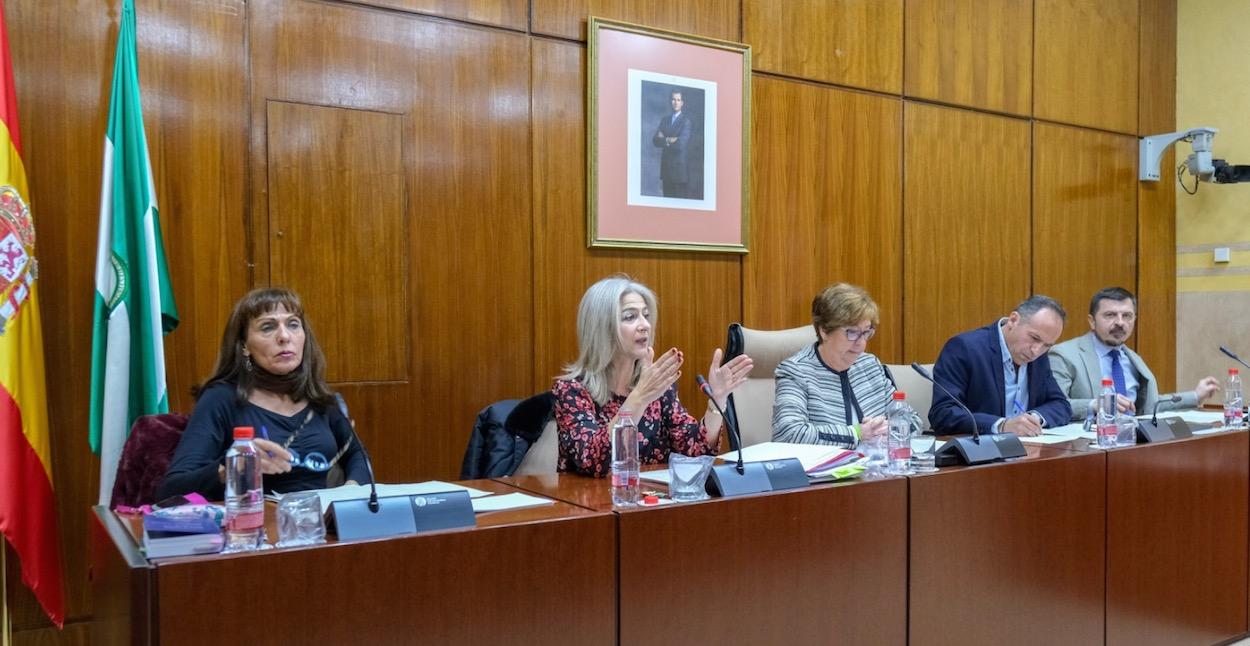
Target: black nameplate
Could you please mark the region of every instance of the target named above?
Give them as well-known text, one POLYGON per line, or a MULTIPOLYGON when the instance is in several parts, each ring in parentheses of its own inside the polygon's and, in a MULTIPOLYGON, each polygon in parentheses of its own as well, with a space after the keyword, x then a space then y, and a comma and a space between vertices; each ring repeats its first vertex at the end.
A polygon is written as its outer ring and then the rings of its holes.
POLYGON ((1164 419, 1154 423, 1150 420, 1139 420, 1137 428, 1137 437, 1138 443, 1156 443, 1171 440, 1175 438, 1174 433, 1164 419))
POLYGON ((744 464, 744 471, 741 475, 737 471, 737 463, 714 464, 706 485, 707 492, 712 496, 729 497, 771 491, 772 487, 768 474, 763 464, 759 462, 749 462, 744 464))
POLYGON ((468 491, 458 490, 445 492, 379 498, 379 511, 375 513, 369 510, 367 498, 331 502, 330 511, 338 538, 343 541, 365 539, 475 526, 476 521, 468 491))
POLYGON ((991 439, 989 435, 982 435, 979 443, 970 436, 960 436, 952 438, 940 449, 935 453, 935 462, 937 466, 970 465, 983 464, 1003 459, 997 443, 991 439))

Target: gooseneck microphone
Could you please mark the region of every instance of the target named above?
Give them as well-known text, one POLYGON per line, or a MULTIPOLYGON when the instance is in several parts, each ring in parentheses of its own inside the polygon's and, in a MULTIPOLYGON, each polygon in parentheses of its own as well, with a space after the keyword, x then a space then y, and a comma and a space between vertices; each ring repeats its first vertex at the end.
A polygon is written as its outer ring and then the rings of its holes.
POLYGON ((1174 394, 1165 399, 1161 399, 1155 402, 1153 409, 1151 424, 1157 428, 1158 424, 1157 415, 1160 405, 1164 403, 1176 403, 1182 401, 1182 396, 1174 394))
POLYGON ((338 407, 343 416, 348 420, 352 436, 352 440, 356 442, 362 453, 370 480, 370 495, 367 506, 371 513, 378 514, 380 507, 376 483, 377 479, 373 469, 368 451, 356 432, 355 421, 351 417, 343 397, 337 391, 334 396, 338 407))
POLYGON ((911 365, 912 369, 922 376, 922 377, 936 386, 964 410, 968 415, 972 422, 972 440, 979 444, 980 442, 980 435, 975 416, 960 398, 955 397, 951 392, 940 383, 936 381, 929 371, 919 364, 914 361, 911 365))
POLYGON ((724 424, 730 429, 737 441, 738 448, 736 470, 739 475, 744 475, 744 467, 743 452, 744 448, 742 438, 740 433, 736 426, 726 414, 714 397, 710 386, 702 375, 697 375, 696 380, 701 390, 706 396, 721 416, 724 424))
POLYGON ((1219 350, 1226 355, 1247 368, 1250 369, 1250 365, 1243 360, 1236 354, 1224 346, 1219 346, 1219 350))

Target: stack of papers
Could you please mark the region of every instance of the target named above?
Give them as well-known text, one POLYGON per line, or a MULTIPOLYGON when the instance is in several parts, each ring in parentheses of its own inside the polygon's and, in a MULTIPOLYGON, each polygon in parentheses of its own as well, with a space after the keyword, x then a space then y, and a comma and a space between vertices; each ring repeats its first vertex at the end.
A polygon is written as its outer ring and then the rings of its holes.
MULTIPOLYGON (((466 491, 470 497, 475 512, 499 511, 555 504, 553 500, 521 493, 514 493, 494 495, 490 492, 442 481, 427 481, 418 483, 404 484, 377 484, 378 497, 420 495, 453 491, 466 491)), ((315 490, 320 500, 322 512, 327 513, 331 503, 342 500, 367 499, 370 495, 370 487, 366 485, 346 485, 335 488, 315 490)))
MULTIPOLYGON (((743 461, 754 462, 790 458, 794 458, 798 460, 809 477, 813 479, 832 479, 850 477, 856 475, 864 469, 857 464, 864 456, 857 452, 827 445, 816 445, 773 442, 767 442, 743 448, 743 461)), ((735 462, 738 458, 738 451, 733 451, 719 457, 727 462, 735 462)))

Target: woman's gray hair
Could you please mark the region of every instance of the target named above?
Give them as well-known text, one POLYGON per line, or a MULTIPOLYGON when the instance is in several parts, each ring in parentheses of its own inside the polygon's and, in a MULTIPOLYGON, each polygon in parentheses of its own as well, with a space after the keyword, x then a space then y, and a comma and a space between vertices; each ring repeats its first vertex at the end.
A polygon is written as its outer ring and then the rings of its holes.
MULTIPOLYGON (((587 289, 579 305, 577 323, 579 355, 576 361, 564 367, 564 373, 558 379, 580 379, 596 403, 602 406, 610 400, 612 395, 608 372, 612 360, 622 345, 618 329, 622 315, 621 302, 624 296, 631 293, 638 294, 645 302, 648 312, 647 319, 651 327, 650 342, 654 345, 657 310, 656 296, 649 288, 624 274, 617 274, 598 281, 587 289)), ((636 362, 629 387, 636 384, 642 367, 636 362)))

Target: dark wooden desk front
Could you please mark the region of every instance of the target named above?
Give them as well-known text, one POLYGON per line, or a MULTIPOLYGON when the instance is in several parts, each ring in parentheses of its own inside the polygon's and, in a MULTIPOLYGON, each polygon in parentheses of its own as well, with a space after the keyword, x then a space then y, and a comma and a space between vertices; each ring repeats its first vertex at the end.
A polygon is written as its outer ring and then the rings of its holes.
MULTIPOLYGON (((620 559, 620 644, 826 644, 898 644, 906 642, 907 479, 898 479, 809 487, 804 489, 753 496, 621 511, 618 516, 620 559)), ((528 476, 500 480, 539 494, 603 510, 612 509, 607 481, 565 476, 528 476)))
POLYGON ((563 501, 552 507, 481 515, 475 530, 229 556, 144 561, 128 528, 112 514, 97 508, 93 562, 100 643, 287 642, 305 635, 289 631, 314 624, 306 637, 327 643, 635 643, 1207 644, 1225 641, 1247 633, 1250 488, 1250 434, 1243 431, 1102 452, 1080 443, 1055 447, 1030 446, 1027 459, 884 481, 815 486, 788 492, 612 512, 607 482, 571 476, 535 476, 466 484, 505 493, 520 488, 563 501), (245 579, 261 605, 251 623, 222 621, 225 591, 245 579))
MULTIPOLYGON (((556 506, 480 514, 475 529, 378 540, 256 552, 251 554, 159 559, 150 564, 143 560, 128 526, 105 508, 95 508, 92 582, 101 616, 94 643, 161 644, 400 644, 419 643, 442 644, 608 644, 616 641, 616 529, 613 515, 558 502, 556 506)), ((516 489, 490 481, 469 481, 465 485, 507 493, 516 489)))

